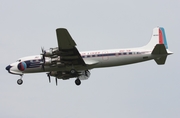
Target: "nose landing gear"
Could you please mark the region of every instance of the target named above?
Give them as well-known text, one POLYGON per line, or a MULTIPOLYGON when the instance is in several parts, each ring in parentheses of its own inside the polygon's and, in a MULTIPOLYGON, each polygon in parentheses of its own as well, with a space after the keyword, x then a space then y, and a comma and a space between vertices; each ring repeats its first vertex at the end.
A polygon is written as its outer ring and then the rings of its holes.
POLYGON ((22 76, 24 75, 21 75, 21 78, 17 80, 17 84, 20 85, 23 83, 22 76))
POLYGON ((23 81, 22 79, 18 79, 17 82, 18 85, 20 85, 24 82, 23 81))

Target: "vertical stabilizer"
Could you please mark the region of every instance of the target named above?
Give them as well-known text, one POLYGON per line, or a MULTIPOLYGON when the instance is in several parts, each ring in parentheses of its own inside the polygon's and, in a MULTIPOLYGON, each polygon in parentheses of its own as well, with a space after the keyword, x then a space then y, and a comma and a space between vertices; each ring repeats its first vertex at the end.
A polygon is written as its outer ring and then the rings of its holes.
POLYGON ((164 28, 160 27, 157 27, 153 29, 153 32, 150 42, 145 46, 143 48, 152 50, 152 48, 153 50, 156 45, 157 44, 164 44, 165 48, 168 49, 168 47, 166 37, 164 28))

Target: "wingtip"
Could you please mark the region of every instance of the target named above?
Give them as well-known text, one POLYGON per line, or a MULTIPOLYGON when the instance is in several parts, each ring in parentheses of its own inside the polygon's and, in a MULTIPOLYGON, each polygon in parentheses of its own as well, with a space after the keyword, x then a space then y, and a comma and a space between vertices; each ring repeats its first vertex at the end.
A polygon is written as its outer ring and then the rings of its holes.
POLYGON ((68 30, 65 28, 56 28, 56 32, 58 30, 68 30))

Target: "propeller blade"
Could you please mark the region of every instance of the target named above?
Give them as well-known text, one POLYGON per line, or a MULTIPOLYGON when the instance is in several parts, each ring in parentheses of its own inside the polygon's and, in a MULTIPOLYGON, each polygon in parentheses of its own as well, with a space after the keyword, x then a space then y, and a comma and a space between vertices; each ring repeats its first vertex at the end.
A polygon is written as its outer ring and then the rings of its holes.
POLYGON ((41 47, 42 55, 46 54, 45 53, 45 51, 43 47, 41 47))
POLYGON ((44 55, 42 55, 42 68, 44 72, 45 70, 44 66, 45 60, 44 55))
POLYGON ((44 65, 43 63, 42 65, 42 69, 45 70, 44 65))
POLYGON ((57 81, 57 77, 55 78, 56 82, 56 87, 58 85, 57 81))
POLYGON ((42 54, 41 52, 42 58, 42 63, 43 61, 42 65, 42 69, 45 70, 44 66, 45 60, 45 54, 46 52, 42 46, 41 48, 42 54))
POLYGON ((44 48, 42 46, 41 48, 42 54, 44 52, 44 48))

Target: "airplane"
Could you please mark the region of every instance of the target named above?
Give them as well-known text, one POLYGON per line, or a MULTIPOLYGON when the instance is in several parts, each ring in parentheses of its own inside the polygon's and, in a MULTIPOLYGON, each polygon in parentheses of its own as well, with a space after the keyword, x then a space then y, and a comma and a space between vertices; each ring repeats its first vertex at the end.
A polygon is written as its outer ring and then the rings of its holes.
POLYGON ((164 28, 162 27, 154 27, 152 35, 150 42, 146 45, 141 47, 135 48, 116 49, 106 50, 89 51, 79 52, 76 46, 75 42, 70 35, 67 29, 61 28, 56 29, 58 47, 52 48, 45 50, 41 47, 42 53, 39 55, 24 57, 19 59, 15 62, 7 66, 6 69, 9 73, 22 76, 17 81, 17 85, 21 85, 23 82, 22 78, 24 74, 33 73, 46 72, 49 79, 49 84, 51 81, 51 76, 55 77, 56 84, 57 86, 57 79, 68 80, 66 79, 75 78, 75 84, 80 86, 82 80, 87 80, 90 76, 90 70, 93 69, 98 68, 118 66, 136 63, 150 60, 154 60, 159 65, 165 64, 168 55, 173 54, 173 52, 169 51, 164 28))

